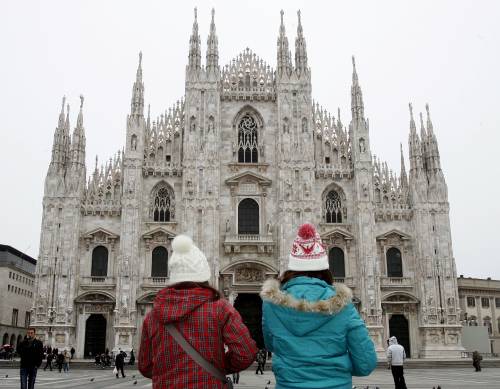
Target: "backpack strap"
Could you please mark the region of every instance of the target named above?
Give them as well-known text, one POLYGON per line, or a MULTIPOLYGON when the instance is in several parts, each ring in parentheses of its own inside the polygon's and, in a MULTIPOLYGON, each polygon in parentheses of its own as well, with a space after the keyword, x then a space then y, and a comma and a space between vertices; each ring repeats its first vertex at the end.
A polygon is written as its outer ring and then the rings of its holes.
POLYGON ((233 388, 231 380, 227 378, 225 374, 219 369, 205 359, 185 338, 175 325, 171 323, 166 325, 166 329, 178 344, 197 364, 214 377, 226 384, 229 389, 233 388))

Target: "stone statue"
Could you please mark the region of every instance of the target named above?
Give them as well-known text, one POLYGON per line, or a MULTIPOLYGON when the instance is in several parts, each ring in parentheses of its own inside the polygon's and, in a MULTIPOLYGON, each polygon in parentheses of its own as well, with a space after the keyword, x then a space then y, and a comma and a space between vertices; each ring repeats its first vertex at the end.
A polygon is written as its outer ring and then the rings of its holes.
POLYGON ((365 145, 365 141, 362 137, 359 141, 359 145, 360 153, 365 153, 366 149, 365 145))

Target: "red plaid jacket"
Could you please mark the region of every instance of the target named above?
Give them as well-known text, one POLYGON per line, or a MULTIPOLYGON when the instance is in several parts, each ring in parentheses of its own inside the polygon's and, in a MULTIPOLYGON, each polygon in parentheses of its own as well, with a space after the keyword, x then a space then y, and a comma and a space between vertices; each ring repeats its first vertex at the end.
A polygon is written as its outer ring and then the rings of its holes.
POLYGON ((215 301, 211 290, 203 288, 179 289, 165 288, 160 291, 155 299, 153 309, 144 319, 138 362, 139 371, 145 376, 153 379, 153 389, 176 388, 180 389, 199 388, 223 388, 223 384, 204 370, 190 358, 165 329, 165 323, 175 322, 177 327, 187 340, 204 358, 227 374, 246 369, 254 360, 258 350, 239 314, 226 300, 220 299, 215 301), (224 351, 224 345, 228 346, 228 352, 224 351))

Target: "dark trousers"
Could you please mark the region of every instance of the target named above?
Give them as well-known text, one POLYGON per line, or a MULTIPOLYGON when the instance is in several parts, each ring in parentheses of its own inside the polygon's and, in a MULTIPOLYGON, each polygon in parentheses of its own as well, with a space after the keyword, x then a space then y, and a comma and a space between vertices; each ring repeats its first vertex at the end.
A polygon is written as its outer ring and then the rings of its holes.
POLYGON ((233 382, 233 383, 237 384, 239 383, 240 373, 238 372, 232 374, 233 382))
POLYGON ((51 360, 47 360, 44 368, 44 372, 47 368, 50 368, 50 371, 52 371, 52 362, 51 360))
POLYGON ((118 372, 117 372, 116 376, 118 379, 119 375, 118 373, 121 372, 122 377, 125 377, 123 364, 122 366, 116 366, 118 372))
POLYGON ((405 382, 404 375, 403 366, 391 366, 391 369, 394 380, 395 385, 395 389, 407 389, 406 383, 405 382))
POLYGON ((473 361, 473 365, 475 368, 476 373, 477 371, 481 371, 480 361, 479 363, 479 361, 475 361, 474 363, 473 361))
POLYGON ((258 363, 257 369, 256 372, 257 375, 260 370, 261 374, 263 374, 264 364, 262 363, 258 363))
POLYGON ((37 372, 37 368, 35 367, 31 367, 33 368, 21 368, 20 371, 21 389, 34 389, 35 381, 37 372))

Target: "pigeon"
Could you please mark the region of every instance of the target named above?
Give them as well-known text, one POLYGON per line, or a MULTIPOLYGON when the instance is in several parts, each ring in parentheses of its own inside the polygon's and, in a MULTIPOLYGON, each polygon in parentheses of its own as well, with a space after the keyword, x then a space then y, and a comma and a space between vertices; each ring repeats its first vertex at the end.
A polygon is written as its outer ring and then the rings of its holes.
POLYGON ((271 382, 269 379, 267 382, 268 386, 271 382))
POLYGON ((137 376, 133 375, 132 378, 135 378, 137 376))
POLYGON ((90 381, 93 382, 94 380, 94 378, 91 378, 90 381))
POLYGON ((8 374, 7 373, 5 377, 8 378, 8 374))
POLYGON ((133 383, 133 385, 136 385, 137 384, 137 380, 136 379, 133 383))

